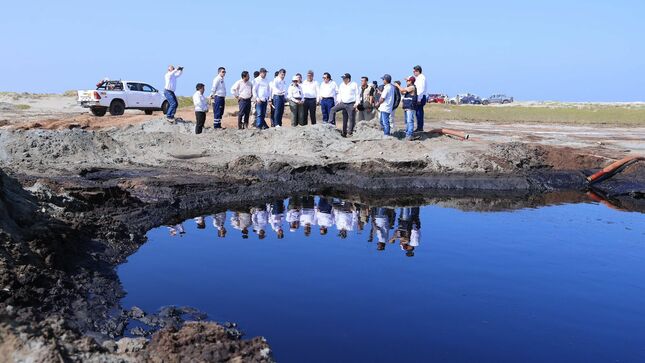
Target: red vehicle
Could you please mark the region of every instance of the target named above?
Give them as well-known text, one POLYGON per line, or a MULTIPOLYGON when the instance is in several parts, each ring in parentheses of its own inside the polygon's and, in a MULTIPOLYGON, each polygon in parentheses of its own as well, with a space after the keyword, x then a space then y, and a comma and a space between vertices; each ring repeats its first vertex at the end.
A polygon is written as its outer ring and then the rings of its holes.
POLYGON ((448 98, 448 96, 444 94, 430 94, 429 93, 427 102, 430 103, 434 103, 443 104, 447 102, 448 98))

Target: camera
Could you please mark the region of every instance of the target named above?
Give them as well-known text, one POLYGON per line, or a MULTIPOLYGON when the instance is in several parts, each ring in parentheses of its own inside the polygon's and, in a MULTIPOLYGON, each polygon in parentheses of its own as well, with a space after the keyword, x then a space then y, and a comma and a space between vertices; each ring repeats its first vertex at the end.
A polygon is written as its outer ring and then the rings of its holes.
POLYGON ((184 68, 183 66, 180 66, 176 69, 181 70, 185 69, 184 68))

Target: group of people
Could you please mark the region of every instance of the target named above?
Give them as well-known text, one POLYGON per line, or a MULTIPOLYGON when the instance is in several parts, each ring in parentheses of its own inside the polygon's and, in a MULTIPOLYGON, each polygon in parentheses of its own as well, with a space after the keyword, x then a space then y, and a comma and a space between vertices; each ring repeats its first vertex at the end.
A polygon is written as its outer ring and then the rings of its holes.
MULTIPOLYGON (((320 197, 317 202, 313 196, 290 198, 285 209, 284 201, 280 200, 265 204, 259 204, 248 209, 235 211, 230 218, 230 225, 235 229, 241 232, 242 238, 247 239, 251 231, 257 235, 259 239, 265 239, 269 227, 279 240, 285 237, 285 226, 293 233, 302 228, 306 237, 310 236, 314 227, 318 226, 320 235, 327 235, 330 228, 335 227, 341 240, 347 238, 348 234, 353 231, 360 233, 364 230, 366 225, 371 225, 368 242, 377 241, 376 248, 380 251, 384 250, 387 243, 394 244, 398 239, 400 248, 409 256, 414 255, 414 250, 419 245, 421 225, 419 215, 420 207, 399 208, 397 221, 397 211, 392 208, 377 208, 344 201, 339 199, 320 197), (395 220, 398 224, 395 229, 395 220)), ((227 217, 227 212, 220 212, 212 215, 212 223, 217 231, 219 237, 224 238, 227 233, 225 225, 227 217)), ((180 223, 169 227, 170 236, 181 235, 185 234, 184 226, 180 223)), ((206 229, 206 218, 202 216, 194 218, 198 229, 206 229)))
MULTIPOLYGON (((255 115, 254 128, 266 130, 269 126, 266 122, 267 110, 270 115, 270 126, 277 128, 281 127, 285 108, 289 106, 291 113, 291 126, 304 126, 309 123, 316 124, 316 110, 320 106, 323 124, 336 125, 336 113, 342 112, 342 136, 351 136, 357 121, 379 118, 384 135, 389 135, 393 127, 393 114, 400 105, 404 111, 406 139, 411 139, 414 132, 424 131, 424 107, 427 101, 427 83, 421 65, 413 66, 413 74, 405 79, 405 86, 398 81, 392 82, 392 78, 388 73, 381 77, 383 84, 379 86, 375 80, 371 85, 367 77, 362 77, 360 86, 352 80, 352 76, 348 72, 341 76, 342 82, 338 85, 327 72, 323 73, 321 82, 316 81, 312 70, 308 71, 304 80, 300 73, 295 74, 289 84, 286 80, 286 69, 277 70, 272 81, 267 80, 267 70, 262 68, 255 72, 252 79, 248 71, 243 71, 240 77, 229 90, 238 102, 238 129, 248 129, 251 115, 255 115)), ((212 102, 214 129, 222 128, 221 123, 224 113, 227 90, 225 83, 226 69, 222 66, 213 80, 209 97, 205 97, 205 85, 198 82, 193 98, 196 120, 195 133, 202 133, 209 107, 209 98, 212 102)), ((169 103, 166 115, 167 120, 173 123, 178 102, 175 95, 176 81, 183 71, 183 67, 174 68, 171 64, 165 76, 165 96, 169 103)))

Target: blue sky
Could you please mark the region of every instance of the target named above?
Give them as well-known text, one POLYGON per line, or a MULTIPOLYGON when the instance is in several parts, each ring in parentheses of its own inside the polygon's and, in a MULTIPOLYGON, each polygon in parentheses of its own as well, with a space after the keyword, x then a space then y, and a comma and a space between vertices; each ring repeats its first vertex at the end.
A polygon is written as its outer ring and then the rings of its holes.
POLYGON ((173 63, 186 66, 185 75, 179 80, 178 94, 190 95, 196 82, 210 83, 219 65, 227 66, 229 86, 245 70, 286 68, 289 75, 312 68, 318 78, 328 70, 336 80, 344 72, 376 78, 387 72, 397 80, 409 75, 414 64, 423 65, 432 91, 445 93, 472 92, 485 96, 501 91, 522 100, 602 101, 643 101, 645 80, 645 1, 631 1, 480 1, 437 2, 429 1, 282 1, 277 9, 271 9, 272 2, 158 1, 70 1, 60 2, 23 0, 4 3, 0 31, 3 35, 1 91, 60 92, 70 89, 90 88, 102 77, 143 80, 161 88, 166 65, 173 63))

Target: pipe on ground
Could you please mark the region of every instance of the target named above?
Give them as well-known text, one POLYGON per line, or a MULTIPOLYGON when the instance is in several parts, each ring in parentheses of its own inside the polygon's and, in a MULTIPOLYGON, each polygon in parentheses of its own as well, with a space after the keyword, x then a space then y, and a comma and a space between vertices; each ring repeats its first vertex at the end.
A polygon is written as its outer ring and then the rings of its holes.
POLYGON ((457 137, 463 140, 465 140, 469 139, 469 135, 461 131, 454 130, 442 128, 440 129, 433 129, 428 132, 431 134, 437 134, 453 136, 457 137))
POLYGON ((641 160, 645 160, 645 157, 641 156, 630 156, 617 161, 588 177, 587 178, 588 183, 592 184, 606 177, 610 177, 617 173, 621 168, 633 162, 641 160))

